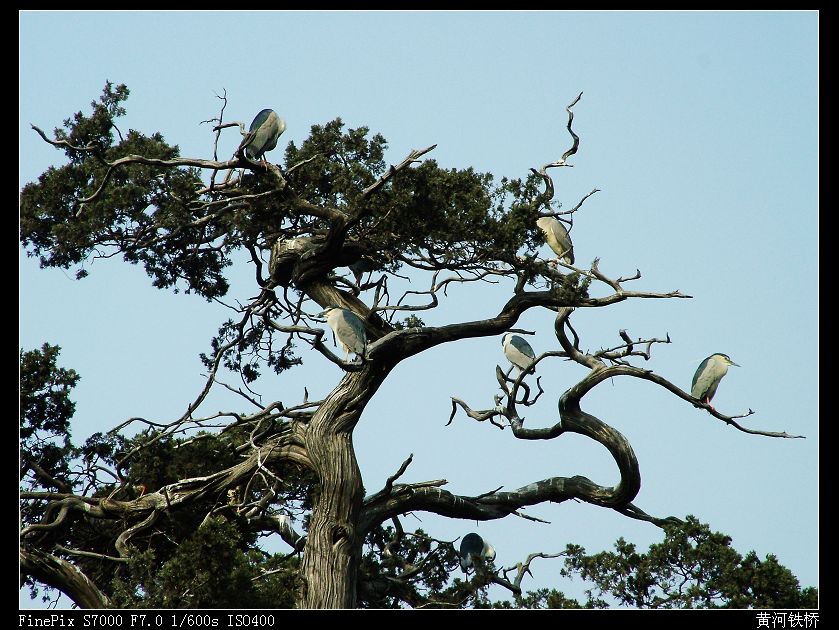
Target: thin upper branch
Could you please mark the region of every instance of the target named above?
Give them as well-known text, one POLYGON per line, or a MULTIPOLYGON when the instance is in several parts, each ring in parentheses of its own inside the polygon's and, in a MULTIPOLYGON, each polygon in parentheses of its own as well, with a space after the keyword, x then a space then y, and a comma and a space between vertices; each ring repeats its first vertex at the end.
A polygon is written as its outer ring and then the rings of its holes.
POLYGON ((385 183, 400 171, 408 167, 413 163, 417 162, 419 158, 435 149, 438 144, 434 144, 424 149, 417 150, 413 150, 401 163, 396 166, 392 166, 375 182, 362 191, 362 197, 368 197, 383 187, 385 183))

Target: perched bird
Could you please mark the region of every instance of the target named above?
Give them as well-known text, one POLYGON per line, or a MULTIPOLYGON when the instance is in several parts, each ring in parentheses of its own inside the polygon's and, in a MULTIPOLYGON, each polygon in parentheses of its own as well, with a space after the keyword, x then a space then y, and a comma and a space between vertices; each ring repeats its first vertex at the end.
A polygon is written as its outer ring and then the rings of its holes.
POLYGON ((535 358, 535 354, 529 343, 521 336, 510 333, 506 333, 502 338, 502 345, 506 358, 521 372, 525 371, 532 363, 535 358))
POLYGON ((261 159, 262 163, 266 164, 264 153, 275 148, 279 137, 286 129, 285 120, 279 117, 274 110, 264 109, 258 113, 251 124, 249 131, 243 141, 246 155, 252 160, 261 159))
POLYGON ((481 557, 485 560, 492 561, 496 556, 495 549, 479 535, 475 533, 470 533, 463 537, 460 546, 460 566, 465 573, 469 567, 473 566, 473 561, 472 556, 476 555, 481 557))
POLYGON ((710 406, 710 402, 714 395, 721 380, 728 370, 728 366, 739 366, 732 361, 728 355, 720 353, 715 353, 708 357, 701 363, 693 376, 691 394, 710 406))
POLYGON ((574 264, 574 259, 573 246, 567 230, 560 220, 553 217, 540 217, 536 222, 537 226, 541 229, 545 236, 547 243, 554 253, 568 264, 574 264))
POLYGON ((324 310, 320 315, 326 317, 327 322, 345 351, 345 361, 348 360, 350 350, 363 359, 366 348, 366 333, 363 321, 356 315, 348 309, 332 306, 324 310))

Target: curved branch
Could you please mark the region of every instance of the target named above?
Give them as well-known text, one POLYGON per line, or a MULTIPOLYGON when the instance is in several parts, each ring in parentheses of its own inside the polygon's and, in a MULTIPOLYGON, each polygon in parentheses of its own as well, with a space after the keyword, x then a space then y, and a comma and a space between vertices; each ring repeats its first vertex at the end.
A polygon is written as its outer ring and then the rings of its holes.
POLYGON ((94 152, 98 147, 93 143, 89 143, 83 147, 80 147, 73 145, 67 140, 50 140, 40 128, 35 125, 30 123, 31 128, 39 134, 44 141, 56 147, 65 147, 75 151, 84 152, 94 152))
POLYGON ((772 432, 746 428, 736 422, 736 418, 745 417, 754 413, 751 409, 746 413, 739 416, 730 416, 724 415, 667 380, 648 370, 625 364, 606 366, 595 356, 583 353, 573 346, 564 331, 571 309, 559 309, 555 324, 555 333, 563 349, 576 361, 591 368, 592 372, 563 394, 560 400, 560 414, 564 405, 578 404, 582 397, 599 383, 616 376, 631 376, 656 383, 695 406, 706 409, 711 415, 742 432, 755 435, 783 438, 802 438, 806 436, 792 435, 785 432, 772 432))
MULTIPOLYGON (((542 179, 546 189, 531 202, 536 207, 543 205, 550 209, 550 204, 555 194, 555 190, 554 183, 551 177, 546 171, 550 168, 555 168, 565 166, 572 166, 567 164, 567 158, 573 155, 577 152, 579 145, 579 136, 573 131, 572 126, 574 116, 572 109, 580 99, 582 95, 582 91, 566 109, 568 116, 567 129, 572 137, 572 146, 567 150, 563 154, 559 160, 543 165, 540 169, 530 168, 531 172, 538 176, 542 179)), ((582 202, 574 210, 578 209, 582 202)))
POLYGON ((446 481, 427 482, 416 484, 396 484, 389 496, 383 497, 376 495, 364 499, 360 522, 360 531, 366 532, 387 520, 404 513, 414 511, 427 511, 448 517, 472 520, 493 520, 503 518, 526 506, 547 502, 561 503, 570 499, 576 499, 603 507, 618 508, 627 505, 625 488, 605 488, 582 476, 568 477, 555 477, 532 483, 511 492, 498 492, 480 497, 455 495, 439 487, 446 481))
POLYGON ((500 578, 497 574, 491 577, 491 581, 506 588, 515 594, 521 595, 521 583, 525 574, 533 575, 530 571, 530 565, 534 559, 538 558, 551 559, 563 556, 564 552, 549 554, 542 552, 530 553, 524 563, 519 562, 515 565, 501 571, 504 575, 504 578, 500 578), (516 570, 516 576, 511 583, 507 577, 507 574, 514 569, 516 570))
POLYGON ((626 516, 634 519, 652 523, 662 528, 668 525, 679 525, 684 522, 675 516, 671 516, 664 518, 655 517, 648 514, 636 506, 630 503, 621 508, 615 508, 616 511, 626 516))
MULTIPOLYGON (((459 405, 471 418, 482 421, 500 416, 507 416, 514 435, 520 439, 553 439, 567 432, 579 433, 599 442, 608 449, 620 471, 620 482, 612 488, 600 486, 584 477, 555 477, 531 484, 512 492, 498 493, 477 497, 456 496, 438 488, 426 488, 415 485, 402 485, 393 489, 389 496, 375 495, 365 499, 363 517, 366 526, 375 526, 383 520, 404 512, 421 509, 450 517, 483 520, 502 518, 520 507, 549 501, 560 502, 573 498, 604 507, 610 507, 629 517, 653 523, 661 527, 679 520, 672 517, 662 519, 648 515, 631 503, 640 489, 640 473, 635 455, 629 442, 621 433, 580 408, 580 400, 598 384, 615 376, 631 376, 655 382, 698 407, 705 407, 715 416, 744 432, 775 437, 794 437, 787 434, 744 429, 729 416, 724 416, 651 371, 638 368, 624 362, 606 367, 601 357, 611 358, 608 352, 593 355, 582 352, 566 335, 565 328, 573 307, 560 307, 556 318, 555 331, 564 355, 589 368, 590 372, 561 396, 558 403, 559 422, 547 428, 525 429, 520 418, 515 416, 512 401, 505 407, 496 398, 496 408, 477 412, 457 398, 452 398, 452 413, 450 423, 459 405)), ((626 354, 635 353, 632 339, 622 330, 626 354)), ((515 394, 505 389, 508 398, 515 394)), ((525 374, 520 374, 517 385, 525 374)))
POLYGON ((122 558, 129 558, 130 551, 127 545, 128 541, 132 536, 154 524, 160 515, 160 511, 154 508, 147 518, 123 531, 117 538, 114 545, 122 558))
POLYGON ((573 131, 572 126, 574 115, 572 109, 579 101, 581 99, 583 92, 580 92, 573 102, 566 107, 566 111, 568 115, 567 129, 573 140, 572 146, 562 154, 560 161, 564 163, 568 158, 577 152, 579 145, 579 136, 573 131))
MULTIPOLYGON (((525 506, 548 502, 560 503, 569 499, 578 499, 594 505, 622 509, 634 499, 640 489, 640 472, 637 460, 630 443, 620 432, 579 408, 580 393, 577 399, 564 394, 559 403, 561 421, 548 429, 524 429, 518 419, 510 419, 515 436, 522 439, 552 439, 567 431, 585 435, 604 445, 608 449, 620 471, 620 481, 615 487, 603 487, 583 476, 550 478, 530 484, 511 492, 494 492, 474 497, 457 496, 437 487, 429 487, 425 484, 410 484, 394 486, 388 494, 379 493, 364 499, 361 521, 365 530, 406 511, 424 510, 451 517, 484 520, 503 518, 525 506)), ((453 411, 458 403, 469 413, 465 404, 453 399, 453 411)))
POLYGON ((54 478, 36 462, 34 460, 24 459, 23 464, 34 472, 37 478, 45 485, 55 487, 62 493, 72 493, 72 489, 70 485, 63 481, 54 478))
POLYGON ((82 608, 107 608, 111 606, 111 600, 88 577, 72 564, 35 547, 20 547, 19 554, 21 571, 36 580, 57 589, 66 595, 82 608))

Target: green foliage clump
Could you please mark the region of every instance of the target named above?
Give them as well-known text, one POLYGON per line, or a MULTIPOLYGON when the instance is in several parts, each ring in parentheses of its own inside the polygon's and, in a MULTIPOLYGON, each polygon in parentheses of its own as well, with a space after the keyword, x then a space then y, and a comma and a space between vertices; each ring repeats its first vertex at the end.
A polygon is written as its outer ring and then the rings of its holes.
POLYGON ((595 589, 600 596, 612 597, 618 605, 642 608, 814 608, 818 606, 818 590, 811 587, 801 589, 798 579, 771 554, 762 562, 752 550, 744 557, 731 547, 731 537, 714 531, 691 515, 683 524, 665 526, 665 541, 650 546, 648 553, 638 553, 634 545, 621 538, 615 543, 615 551, 586 555, 585 549, 577 545, 568 545, 566 563, 563 575, 580 577, 593 582, 595 586, 589 593, 592 605, 606 605, 605 599, 592 598, 595 589))
POLYGON ((73 370, 58 367, 57 362, 61 348, 45 343, 40 350, 20 351, 20 420, 21 480, 33 463, 53 478, 70 486, 69 471, 69 458, 72 452, 70 437, 70 421, 75 412, 75 404, 70 398, 70 393, 81 377, 73 370))
MULTIPOLYGON (((111 169, 107 164, 132 155, 139 155, 150 160, 170 160, 180 157, 178 146, 170 146, 158 132, 148 137, 133 129, 115 141, 116 119, 126 114, 121 104, 128 98, 129 90, 124 86, 107 83, 100 99, 91 103, 92 113, 86 116, 80 112, 64 121, 64 129, 55 129, 55 141, 69 143, 63 147, 69 163, 61 168, 51 167, 34 182, 23 187, 20 206, 21 240, 30 256, 38 256, 42 266, 68 269, 82 263, 92 255, 109 255, 121 251, 125 260, 133 264, 142 262, 157 287, 168 288, 183 280, 188 289, 209 299, 224 295, 229 288, 221 270, 230 264, 229 249, 208 247, 204 245, 221 235, 213 223, 200 221, 207 215, 207 208, 192 205, 201 182, 197 169, 185 167, 174 168, 152 163, 135 163, 111 169)), ((88 273, 82 268, 76 276, 83 277, 88 273)))
POLYGON ((264 557, 243 547, 243 538, 235 525, 222 518, 208 518, 192 535, 185 539, 162 565, 156 564, 154 551, 139 552, 130 559, 127 575, 115 579, 113 583, 114 604, 120 607, 157 608, 288 608, 293 606, 294 598, 297 561, 285 562, 278 556, 264 557))

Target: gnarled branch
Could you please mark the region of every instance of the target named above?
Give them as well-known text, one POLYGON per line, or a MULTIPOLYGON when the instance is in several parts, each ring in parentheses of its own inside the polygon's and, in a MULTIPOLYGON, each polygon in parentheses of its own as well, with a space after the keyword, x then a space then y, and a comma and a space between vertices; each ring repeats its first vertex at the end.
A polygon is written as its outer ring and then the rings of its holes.
POLYGON ((57 589, 66 595, 82 608, 108 608, 112 605, 107 595, 98 588, 88 577, 72 564, 64 560, 35 547, 24 545, 19 549, 19 555, 21 571, 37 580, 57 589))

